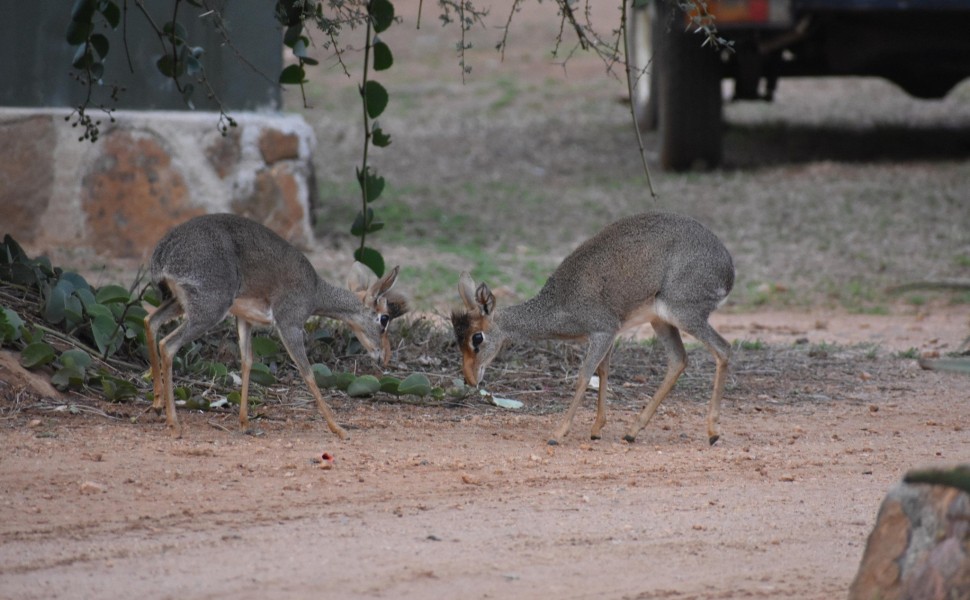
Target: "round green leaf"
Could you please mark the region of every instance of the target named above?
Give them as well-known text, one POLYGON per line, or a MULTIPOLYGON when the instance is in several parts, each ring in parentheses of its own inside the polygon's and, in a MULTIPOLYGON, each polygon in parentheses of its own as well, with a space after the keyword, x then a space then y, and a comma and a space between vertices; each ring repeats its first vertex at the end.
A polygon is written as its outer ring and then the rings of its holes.
POLYGON ((59 282, 53 289, 45 304, 44 315, 45 320, 52 324, 59 324, 65 319, 65 307, 67 295, 73 291, 69 284, 61 285, 65 282, 59 282))
POLYGON ((57 370, 51 377, 51 383, 58 389, 62 391, 71 388, 79 388, 83 386, 85 382, 85 374, 84 369, 74 365, 65 366, 57 370))
POLYGON ((101 3, 100 11, 112 29, 116 29, 120 23, 121 17, 121 12, 117 4, 113 0, 109 0, 101 3))
POLYGON ((380 147, 387 147, 391 142, 391 136, 387 134, 379 127, 375 125, 372 131, 372 141, 375 146, 380 147))
POLYGON ((10 281, 15 284, 30 288, 34 288, 38 287, 40 279, 36 270, 30 266, 17 262, 10 265, 10 281))
POLYGON ((171 22, 171 21, 164 24, 163 29, 163 33, 170 37, 174 37, 174 43, 180 44, 186 40, 188 36, 187 30, 185 28, 180 22, 171 22))
POLYGON ((432 389, 430 382, 426 376, 419 373, 415 373, 404 379, 400 384, 398 390, 398 394, 416 395, 422 397, 431 393, 432 389))
POLYGON ((383 228, 384 224, 383 222, 375 220, 373 208, 367 208, 367 217, 365 220, 363 211, 358 211, 351 229, 352 235, 360 237, 364 232, 371 233, 377 231, 383 228))
POLYGON ((24 323, 17 313, 11 309, 4 307, 0 307, 0 342, 9 341, 15 341, 20 339, 24 323))
POLYGON ((54 360, 55 356, 55 351, 50 345, 43 341, 39 341, 29 344, 21 353, 21 365, 26 368, 31 369, 48 364, 54 360))
POLYGON ((92 335, 99 353, 103 355, 111 355, 116 351, 123 339, 123 333, 112 316, 98 315, 91 322, 92 335))
POLYGON ((268 366, 260 362, 257 362, 252 365, 250 372, 250 381, 266 386, 272 385, 276 383, 276 378, 271 372, 268 366))
POLYGON ((280 351, 280 347, 274 339, 263 336, 255 336, 252 341, 252 349, 256 356, 261 357, 276 356, 280 351))
POLYGON ((81 302, 77 295, 73 294, 65 298, 64 314, 67 328, 70 332, 81 324, 83 317, 83 311, 81 302))
POLYGON ((345 391, 356 378, 352 373, 341 372, 343 373, 335 373, 331 375, 322 377, 317 380, 321 387, 341 389, 345 391))
POLYGON ((65 366, 72 365, 82 368, 86 368, 91 364, 92 360, 91 356, 83 350, 77 349, 72 349, 62 353, 58 360, 65 366))
POLYGON ((77 289, 75 292, 75 296, 81 301, 82 305, 85 310, 89 310, 91 306, 97 305, 96 299, 93 293, 88 289, 77 289))
POLYGON ((71 46, 84 44, 88 37, 94 29, 94 25, 89 21, 72 21, 68 26, 66 34, 66 40, 71 46))
POLYGON ((388 0, 371 0, 368 3, 368 12, 372 20, 374 31, 379 33, 387 29, 393 23, 394 15, 394 5, 388 0))
POLYGON ((398 394, 399 392, 400 380, 394 377, 388 376, 380 378, 380 391, 392 394, 398 394))
POLYGON ((297 23, 287 28, 284 34, 283 42, 288 47, 293 48, 298 41, 302 38, 303 26, 303 22, 297 22, 297 23))
POLYGON ((161 56, 156 62, 156 67, 161 74, 168 78, 173 78, 175 75, 175 66, 173 58, 171 54, 167 53, 161 56))
POLYGON ((372 375, 364 375, 357 378, 348 386, 347 391, 348 395, 352 397, 360 397, 372 395, 381 389, 380 381, 372 375))
POLYGON ((206 361, 203 366, 203 371, 209 378, 223 378, 228 376, 228 369, 226 365, 218 362, 206 361))
POLYGON ((385 178, 376 175, 368 166, 365 177, 361 177, 359 170, 357 174, 359 183, 362 187, 366 186, 366 201, 369 203, 379 198, 382 193, 385 186, 385 178))
POLYGON ((375 81, 367 81, 364 85, 362 91, 366 105, 367 114, 372 119, 377 117, 382 114, 388 104, 389 96, 387 90, 379 83, 375 81))
POLYGON ((379 277, 383 276, 385 269, 385 264, 384 259, 380 252, 369 247, 357 248, 354 252, 355 259, 369 268, 379 277))
POLYGON ((104 317, 109 319, 113 319, 113 315, 110 309, 104 305, 96 303, 85 307, 89 316, 93 319, 99 317, 104 317))
POLYGON ((297 85, 301 84, 306 80, 305 71, 300 65, 289 65, 280 73, 279 80, 279 84, 290 85, 297 85))
POLYGON ((108 285, 99 289, 94 297, 99 304, 109 304, 115 302, 121 302, 126 303, 131 299, 127 289, 118 285, 108 285))
POLYGON ((138 396, 138 390, 131 382, 118 378, 107 375, 101 376, 101 383, 106 399, 112 402, 119 402, 128 399, 134 398, 138 396))
POLYGON ((388 45, 380 41, 376 41, 373 46, 373 67, 375 71, 382 71, 390 68, 393 64, 393 55, 388 45))
POLYGON ((89 40, 92 46, 102 60, 107 56, 110 45, 108 39, 102 34, 95 34, 90 36, 89 40))

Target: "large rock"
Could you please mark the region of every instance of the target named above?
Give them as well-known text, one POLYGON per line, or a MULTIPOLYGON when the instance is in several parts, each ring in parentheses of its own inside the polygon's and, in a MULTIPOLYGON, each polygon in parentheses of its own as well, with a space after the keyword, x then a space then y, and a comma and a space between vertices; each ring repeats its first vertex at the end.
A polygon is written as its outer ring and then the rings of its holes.
POLYGON ((316 146, 312 128, 298 115, 250 113, 233 114, 239 125, 223 137, 216 128, 218 115, 211 113, 116 111, 112 124, 105 120, 98 143, 78 142, 76 130, 64 122, 65 109, 0 109, 0 132, 5 140, 0 150, 0 237, 8 232, 33 254, 46 254, 53 248, 89 247, 105 257, 144 259, 167 229, 191 217, 202 213, 235 212, 259 220, 297 245, 306 246, 312 241, 311 212, 313 189, 312 154, 316 146))
POLYGON ((970 490, 970 467, 965 466, 946 471, 922 471, 909 473, 904 481, 890 489, 880 508, 876 524, 869 537, 859 571, 850 588, 849 600, 945 600, 970 598, 970 494, 960 487, 970 490))

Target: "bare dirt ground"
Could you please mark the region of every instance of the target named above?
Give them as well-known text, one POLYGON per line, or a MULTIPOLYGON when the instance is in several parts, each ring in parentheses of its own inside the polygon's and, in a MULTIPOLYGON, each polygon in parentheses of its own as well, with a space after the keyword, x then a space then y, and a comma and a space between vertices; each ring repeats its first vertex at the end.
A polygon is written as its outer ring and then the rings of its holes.
MULTIPOLYGON (((912 103, 880 82, 830 81, 780 87, 778 105, 730 107, 725 169, 711 174, 657 175, 662 199, 648 204, 616 83, 603 84, 601 64, 576 59, 566 71, 534 49, 548 46, 557 26, 550 9, 527 3, 503 65, 484 43, 465 87, 448 50, 454 42, 427 14, 421 32, 388 33, 398 63, 385 77, 393 94, 386 125, 396 144, 375 159, 393 189, 379 208, 390 224, 381 245, 389 259, 411 267, 441 263, 449 290, 417 289, 429 270, 405 272, 418 305, 440 323, 457 269, 482 267, 481 255, 445 248, 479 246, 491 257, 492 276, 521 296, 581 239, 615 216, 651 207, 697 214, 725 239, 740 272, 733 302, 712 321, 736 345, 716 446, 707 446, 704 418, 714 364, 703 348, 690 348, 691 367, 634 445, 620 441, 627 426, 663 377, 663 354, 647 342, 625 340, 614 355, 608 426, 602 440, 590 441, 592 391, 563 446, 545 445, 571 393, 579 349, 555 344, 509 350, 488 373, 489 388, 526 403, 518 412, 469 401, 449 405, 328 396, 350 440, 335 440, 299 384, 260 408, 261 437, 237 434, 234 413, 181 411, 185 437, 174 441, 143 400, 125 405, 47 390, 0 354, 0 599, 99 598, 612 598, 834 598, 846 595, 883 494, 908 468, 970 461, 970 387, 964 376, 921 370, 912 356, 953 353, 970 332, 967 303, 944 296, 872 298, 873 289, 914 280, 966 278, 970 253, 966 204, 968 104, 912 103), (831 108, 823 133, 803 103, 831 108), (437 57, 438 62, 408 63, 416 56, 437 57)), ((306 113, 320 135, 321 241, 313 260, 326 271, 332 256, 345 254, 353 188, 342 183, 358 159, 356 82, 332 71, 310 95, 316 107, 306 113)), ((459 375, 448 332, 405 338, 391 373, 426 372, 437 385, 459 375)))
MULTIPOLYGON (((352 434, 348 441, 334 439, 303 391, 294 390, 287 405, 266 403, 258 437, 236 434, 233 412, 181 413, 187 430, 184 439, 170 439, 162 423, 144 414, 147 403, 112 405, 85 397, 44 397, 0 367, 0 597, 17 598, 832 598, 842 596, 854 576, 881 497, 908 468, 965 461, 969 454, 966 377, 922 370, 883 347, 799 343, 737 348, 722 412, 722 438, 713 448, 707 445, 703 419, 714 365, 701 348, 690 351, 693 365, 634 445, 620 441, 625 428, 662 377, 661 350, 626 341, 615 354, 609 424, 602 440, 587 440, 591 406, 580 412, 565 445, 546 445, 572 386, 562 356, 525 352, 527 367, 499 362, 492 376, 497 391, 526 401, 520 412, 480 404, 416 405, 330 396, 342 423, 352 434), (319 459, 325 452, 336 458, 330 469, 319 459)), ((950 332, 926 326, 911 340, 917 344, 940 344, 950 332)), ((766 335, 801 335, 752 315, 756 328, 766 335)), ((441 377, 455 374, 453 361, 440 366, 441 377)), ((577 354, 565 358, 575 371, 577 354)))

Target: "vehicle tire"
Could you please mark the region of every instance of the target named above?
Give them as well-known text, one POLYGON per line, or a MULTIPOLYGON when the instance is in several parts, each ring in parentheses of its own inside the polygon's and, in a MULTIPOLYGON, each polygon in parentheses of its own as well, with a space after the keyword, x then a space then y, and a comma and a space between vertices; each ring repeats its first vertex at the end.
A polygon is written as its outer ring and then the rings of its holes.
POLYGON ((653 29, 656 23, 653 4, 640 5, 634 0, 630 0, 627 21, 627 59, 629 68, 628 75, 630 80, 631 102, 639 129, 643 132, 654 131, 657 127, 658 117, 656 95, 656 66, 651 62, 653 55, 653 29))
POLYGON ((660 164, 663 169, 677 171, 714 168, 720 164, 722 156, 722 127, 721 65, 718 54, 709 47, 702 47, 703 37, 692 32, 685 32, 683 27, 684 15, 673 3, 657 1, 657 25, 654 29, 655 69, 657 73, 657 93, 660 164))

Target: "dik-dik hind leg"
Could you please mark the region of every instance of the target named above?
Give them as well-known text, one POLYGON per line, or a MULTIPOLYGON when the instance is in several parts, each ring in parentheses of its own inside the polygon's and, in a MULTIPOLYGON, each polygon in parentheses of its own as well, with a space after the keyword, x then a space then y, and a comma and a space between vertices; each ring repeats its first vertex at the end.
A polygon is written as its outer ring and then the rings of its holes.
POLYGON ((647 425, 661 403, 669 393, 687 366, 687 355, 677 328, 663 321, 655 320, 651 322, 657 338, 665 349, 667 356, 667 372, 660 386, 649 403, 631 426, 628 433, 624 436, 624 440, 630 443, 634 442, 638 433, 647 425))
POLYGON ((248 407, 248 396, 251 370, 253 359, 251 333, 252 325, 247 321, 241 318, 237 317, 237 329, 239 341, 240 358, 241 366, 241 377, 242 381, 241 385, 239 418, 241 432, 249 432, 248 407))
POLYGON ((147 315, 144 320, 146 343, 148 347, 153 387, 153 399, 152 408, 159 415, 165 403, 164 375, 160 364, 158 344, 158 333, 161 326, 181 315, 182 308, 174 298, 169 298, 161 303, 157 308, 147 315))
POLYGON ((302 323, 298 325, 286 326, 279 325, 277 329, 284 346, 296 365, 307 386, 314 397, 319 411, 324 418, 330 430, 342 440, 348 437, 347 433, 336 421, 334 413, 324 399, 315 381, 306 353, 303 337, 302 323))
POLYGON ((202 336, 207 330, 216 325, 225 317, 232 302, 231 298, 218 302, 213 297, 200 297, 193 288, 190 294, 186 294, 187 302, 181 306, 186 319, 158 343, 158 348, 163 385, 166 419, 174 437, 181 437, 183 431, 178 421, 174 399, 173 366, 174 359, 180 348, 202 336))
POLYGON ((600 439, 600 435, 601 429, 606 425, 605 405, 605 401, 607 393, 607 382, 609 374, 609 365, 614 347, 611 343, 610 349, 601 361, 597 368, 596 373, 599 378, 599 384, 597 402, 597 414, 591 430, 591 439, 596 440, 600 439))
POLYGON ((714 356, 716 363, 716 370, 711 398, 708 411, 707 424, 709 443, 713 446, 719 439, 719 420, 720 404, 724 389, 729 365, 731 348, 729 343, 715 331, 705 319, 702 323, 692 324, 690 329, 684 328, 687 332, 705 344, 714 356))
POLYGON ((579 369, 577 388, 566 414, 561 425, 554 436, 548 440, 548 445, 557 445, 568 434, 575 414, 587 389, 589 380, 594 371, 612 349, 615 333, 599 333, 590 336, 586 355, 579 369))
POLYGON ((173 437, 178 438, 182 437, 182 430, 177 417, 174 400, 173 367, 174 358, 181 346, 187 323, 182 323, 167 336, 159 342, 160 366, 162 377, 162 388, 164 396, 164 404, 167 424, 173 437))

